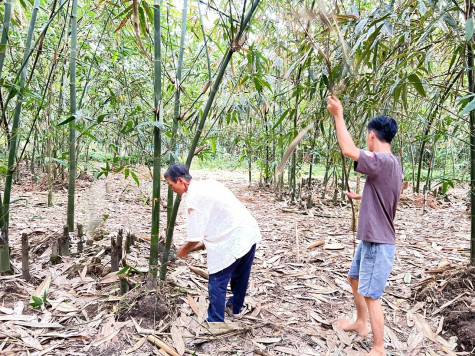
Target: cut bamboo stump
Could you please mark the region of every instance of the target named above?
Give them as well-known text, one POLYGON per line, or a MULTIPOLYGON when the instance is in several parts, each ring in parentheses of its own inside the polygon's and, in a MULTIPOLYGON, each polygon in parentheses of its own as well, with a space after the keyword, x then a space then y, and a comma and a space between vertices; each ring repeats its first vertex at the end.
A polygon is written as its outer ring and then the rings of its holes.
POLYGON ((77 244, 77 249, 78 253, 82 253, 84 244, 83 235, 84 237, 83 229, 83 225, 78 223, 77 226, 78 236, 79 240, 77 244))
POLYGON ((119 264, 118 251, 118 247, 116 241, 114 237, 111 237, 111 272, 115 272, 119 270, 119 264))
POLYGON ((9 272, 11 271, 10 266, 10 253, 8 236, 8 232, 6 226, 5 226, 0 229, 0 273, 9 272))
POLYGON ((59 247, 59 255, 62 256, 69 256, 70 254, 70 247, 69 230, 67 225, 65 225, 63 231, 63 236, 58 239, 59 247))
POLYGON ((61 261, 61 257, 59 255, 58 241, 54 241, 52 245, 52 251, 50 259, 50 261, 52 264, 56 264, 60 262, 61 261))
POLYGON ((28 234, 24 233, 23 233, 21 237, 22 249, 22 274, 23 278, 27 281, 30 279, 29 266, 29 247, 28 234))
POLYGON ((123 256, 123 230, 121 229, 120 228, 118 233, 117 240, 118 256, 118 260, 121 260, 123 256))
POLYGON ((136 238, 134 234, 130 234, 130 232, 129 232, 126 237, 126 243, 125 245, 126 253, 130 253, 130 248, 135 242, 136 238))
POLYGON ((128 277, 124 274, 117 275, 119 276, 118 277, 120 282, 120 294, 122 295, 126 294, 129 290, 129 286, 127 278, 128 277))

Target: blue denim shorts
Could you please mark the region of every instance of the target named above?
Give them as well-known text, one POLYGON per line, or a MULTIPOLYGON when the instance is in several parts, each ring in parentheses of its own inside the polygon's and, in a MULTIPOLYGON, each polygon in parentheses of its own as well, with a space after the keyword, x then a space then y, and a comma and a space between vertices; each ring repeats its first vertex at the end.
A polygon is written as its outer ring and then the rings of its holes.
POLYGON ((352 278, 358 280, 358 293, 366 297, 370 297, 373 299, 379 299, 384 291, 386 283, 392 269, 395 253, 395 244, 378 243, 365 241, 361 241, 358 246, 351 266, 348 275, 352 278))

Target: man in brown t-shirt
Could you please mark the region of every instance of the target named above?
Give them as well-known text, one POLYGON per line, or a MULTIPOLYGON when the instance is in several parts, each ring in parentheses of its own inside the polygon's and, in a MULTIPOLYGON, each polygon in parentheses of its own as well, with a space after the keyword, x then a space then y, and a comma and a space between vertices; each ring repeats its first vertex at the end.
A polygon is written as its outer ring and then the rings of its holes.
POLYGON ((373 334, 373 347, 368 355, 373 356, 386 355, 384 348, 384 317, 380 299, 392 268, 395 250, 395 232, 393 223, 401 189, 402 175, 401 161, 391 153, 390 144, 397 131, 397 123, 392 117, 380 116, 373 118, 368 125, 366 140, 368 151, 357 148, 348 132, 343 116, 343 108, 338 98, 332 95, 328 100, 328 109, 334 117, 338 141, 343 154, 355 161, 355 170, 367 176, 365 186, 362 195, 349 191, 344 193, 351 199, 362 199, 361 207, 359 216, 357 237, 360 241, 356 252, 348 276, 352 289, 357 312, 357 318, 355 322, 345 319, 339 321, 338 326, 347 331, 355 331, 362 335, 367 335, 369 331, 367 327, 366 320, 368 313, 373 334))

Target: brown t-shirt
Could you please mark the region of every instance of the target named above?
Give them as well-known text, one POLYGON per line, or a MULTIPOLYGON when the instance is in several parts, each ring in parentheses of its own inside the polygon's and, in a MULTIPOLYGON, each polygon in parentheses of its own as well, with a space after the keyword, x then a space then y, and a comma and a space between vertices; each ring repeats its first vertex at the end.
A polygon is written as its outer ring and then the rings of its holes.
POLYGON ((358 223, 357 238, 364 241, 395 244, 395 231, 393 222, 398 204, 401 189, 402 177, 402 168, 399 158, 390 153, 382 153, 360 150, 360 156, 358 162, 355 162, 355 171, 359 172, 367 176, 366 182, 363 191, 358 223))

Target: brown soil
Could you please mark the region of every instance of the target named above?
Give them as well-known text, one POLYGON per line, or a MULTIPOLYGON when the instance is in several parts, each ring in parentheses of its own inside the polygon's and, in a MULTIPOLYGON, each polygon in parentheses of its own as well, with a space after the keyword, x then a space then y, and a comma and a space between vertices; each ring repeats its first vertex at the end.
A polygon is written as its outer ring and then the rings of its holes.
POLYGON ((455 271, 448 271, 438 276, 428 285, 423 288, 420 292, 416 291, 416 300, 426 302, 435 310, 452 301, 441 313, 445 317, 443 330, 449 335, 456 336, 458 340, 457 347, 457 351, 473 352, 475 349, 475 313, 474 309, 475 305, 475 267, 471 266, 455 271))
POLYGON ((141 288, 136 288, 125 295, 118 305, 118 321, 124 321, 129 320, 132 316, 142 328, 154 328, 158 326, 162 320, 168 319, 168 315, 170 314, 170 309, 163 297, 156 292, 151 292, 141 288))

